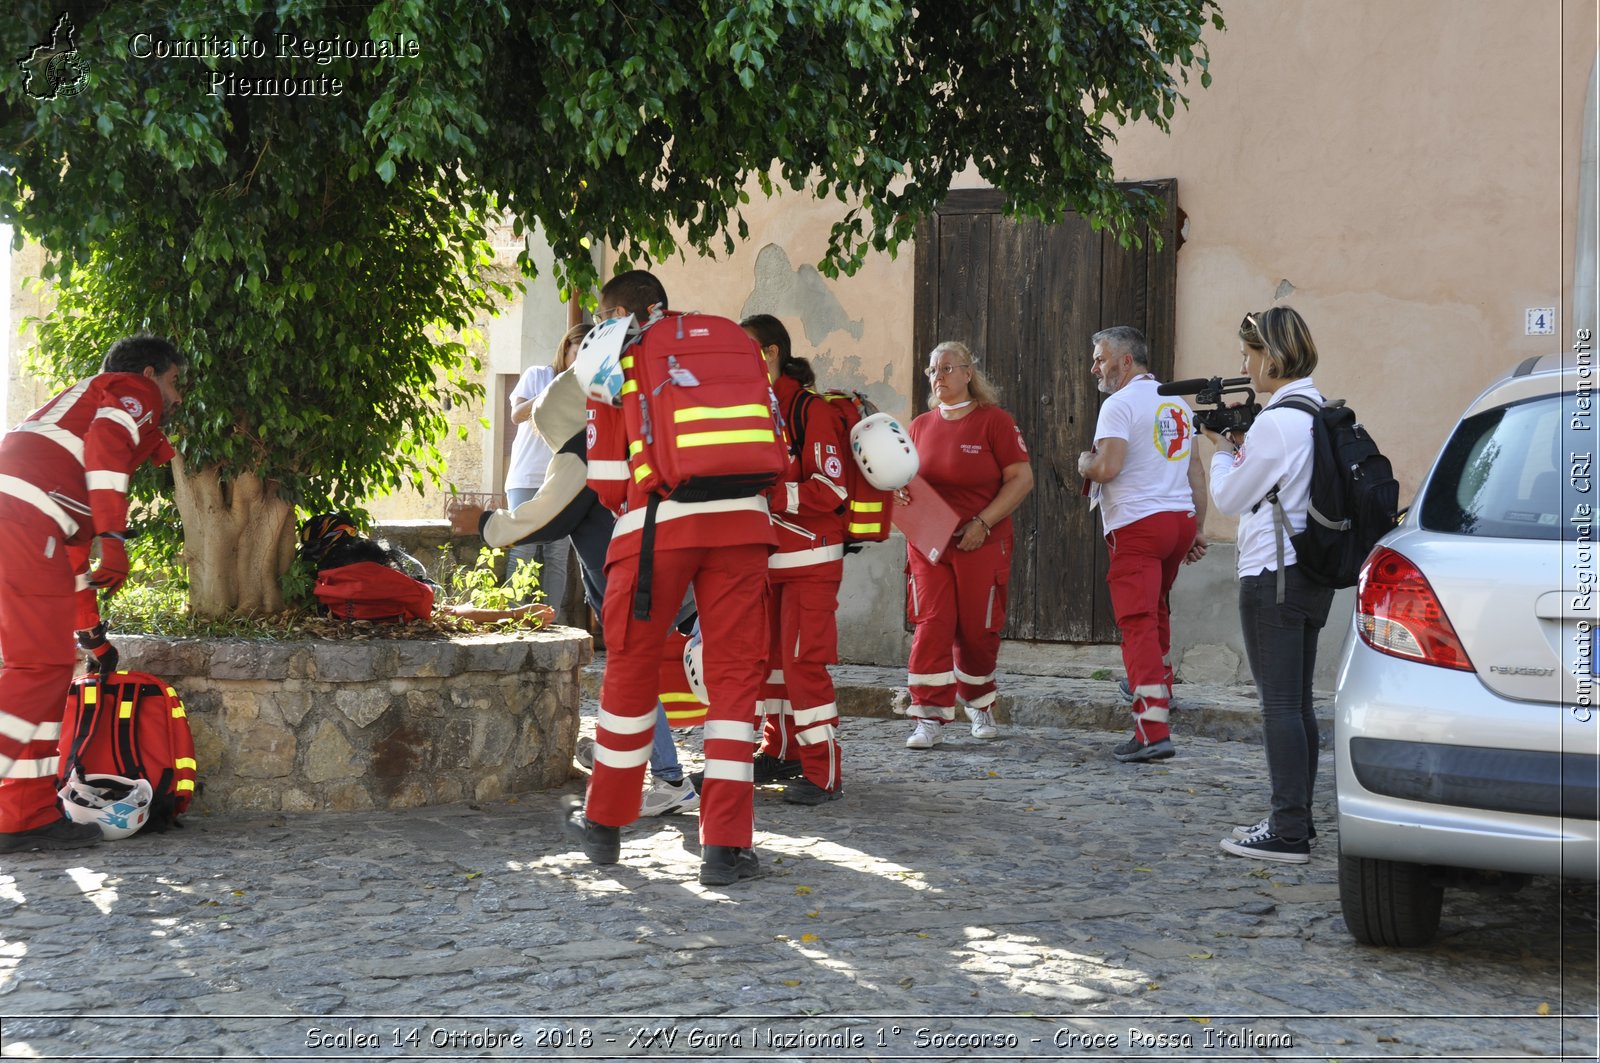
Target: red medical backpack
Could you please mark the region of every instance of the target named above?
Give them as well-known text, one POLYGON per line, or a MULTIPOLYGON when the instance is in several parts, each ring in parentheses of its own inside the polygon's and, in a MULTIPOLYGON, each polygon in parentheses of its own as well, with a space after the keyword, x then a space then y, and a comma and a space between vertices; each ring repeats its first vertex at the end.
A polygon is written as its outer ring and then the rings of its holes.
POLYGON ((389 566, 369 561, 363 561, 324 570, 318 574, 314 588, 315 596, 332 616, 344 619, 401 622, 430 618, 434 603, 434 591, 431 586, 389 566))
POLYGON ((778 428, 779 414, 759 349, 738 324, 727 318, 695 313, 665 316, 646 327, 636 343, 623 351, 621 362, 624 378, 621 400, 630 447, 629 464, 635 484, 643 491, 678 501, 693 502, 756 496, 783 477, 788 459, 778 428))
POLYGON ((93 674, 75 678, 69 690, 58 749, 61 781, 77 770, 81 776, 105 774, 150 781, 154 793, 146 830, 163 831, 178 824, 176 819, 187 811, 196 792, 197 770, 194 745, 183 702, 175 690, 159 677, 140 672, 118 671, 103 679, 93 674))
MULTIPOLYGON (((873 487, 852 456, 842 461, 842 485, 847 493, 845 508, 846 523, 845 538, 847 552, 855 544, 886 541, 890 533, 892 492, 873 487)), ((818 399, 842 419, 847 440, 851 430, 865 417, 878 412, 876 405, 859 391, 801 389, 796 395, 788 412, 791 435, 797 448, 804 438, 806 418, 818 399)))

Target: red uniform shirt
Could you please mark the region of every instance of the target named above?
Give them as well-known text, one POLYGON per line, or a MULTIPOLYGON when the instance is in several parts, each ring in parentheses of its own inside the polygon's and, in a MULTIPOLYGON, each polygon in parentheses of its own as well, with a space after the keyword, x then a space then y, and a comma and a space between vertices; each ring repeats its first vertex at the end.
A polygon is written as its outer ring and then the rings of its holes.
MULTIPOLYGON (((1029 455, 1019 429, 1008 413, 996 406, 978 406, 958 420, 946 420, 937 409, 923 413, 913 420, 908 431, 918 453, 921 475, 964 520, 978 514, 998 493, 1003 480, 1002 470, 1010 465, 1028 461, 1029 455)), ((1010 536, 1012 524, 1009 514, 990 530, 995 537, 1010 536)))
POLYGON ((159 387, 143 374, 102 373, 63 391, 0 439, 0 511, 19 517, 39 512, 59 526, 67 542, 84 545, 101 532, 126 532, 127 494, 130 476, 146 460, 162 465, 175 454, 159 426, 163 403, 159 387))

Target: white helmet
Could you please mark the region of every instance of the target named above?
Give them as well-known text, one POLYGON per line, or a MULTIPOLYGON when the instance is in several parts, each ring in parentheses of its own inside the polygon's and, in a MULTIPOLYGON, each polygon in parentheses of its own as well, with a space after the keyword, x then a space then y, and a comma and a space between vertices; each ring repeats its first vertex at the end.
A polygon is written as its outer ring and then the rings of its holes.
POLYGON ((633 315, 597 322, 585 336, 574 359, 573 368, 574 375, 587 397, 596 401, 616 405, 620 397, 623 381, 621 354, 631 338, 638 336, 633 315))
POLYGON ((684 667, 690 690, 700 703, 709 705, 709 697, 705 682, 702 641, 698 625, 684 648, 684 667))
POLYGON ((66 813, 75 823, 98 825, 105 840, 116 840, 128 837, 140 830, 147 823, 154 794, 150 783, 143 779, 134 780, 112 775, 81 776, 75 769, 58 793, 66 813))
POLYGON ((920 462, 915 447, 900 423, 889 414, 880 412, 864 418, 851 429, 850 438, 852 452, 858 466, 869 483, 879 490, 893 491, 909 485, 919 472, 920 462))

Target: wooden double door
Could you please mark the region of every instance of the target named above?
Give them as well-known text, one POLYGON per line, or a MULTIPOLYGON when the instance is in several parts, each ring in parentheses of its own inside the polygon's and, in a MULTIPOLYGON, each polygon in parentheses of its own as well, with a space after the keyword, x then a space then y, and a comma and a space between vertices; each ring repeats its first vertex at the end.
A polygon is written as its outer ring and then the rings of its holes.
MULTIPOLYGON (((1097 514, 1090 513, 1076 468, 1078 454, 1090 446, 1101 397, 1090 369, 1093 333, 1114 325, 1135 325, 1149 338, 1154 370, 1159 379, 1171 379, 1174 361, 1176 256, 1180 240, 1176 180, 1140 183, 1167 203, 1158 246, 1147 237, 1142 248, 1122 248, 1111 234, 1074 215, 1053 226, 1003 217, 1000 193, 988 190, 955 191, 920 227, 916 238, 915 345, 919 367, 937 342, 956 339, 968 344, 1001 392, 1003 406, 1015 418, 1031 452, 1036 487, 1014 516, 1016 545, 1005 639, 1098 643, 1120 640, 1105 587, 1107 556, 1097 514)), ((918 372, 914 410, 926 409, 928 383, 918 372)))

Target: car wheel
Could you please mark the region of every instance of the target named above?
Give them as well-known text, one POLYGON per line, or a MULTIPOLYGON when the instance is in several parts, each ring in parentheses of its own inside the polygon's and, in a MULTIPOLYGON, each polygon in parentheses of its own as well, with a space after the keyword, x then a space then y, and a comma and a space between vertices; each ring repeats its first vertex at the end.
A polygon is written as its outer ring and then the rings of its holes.
POLYGON ((1359 942, 1369 945, 1400 947, 1421 947, 1435 939, 1439 925, 1444 889, 1433 868, 1424 865, 1349 856, 1341 853, 1339 857, 1339 882, 1342 913, 1350 933, 1359 942))

